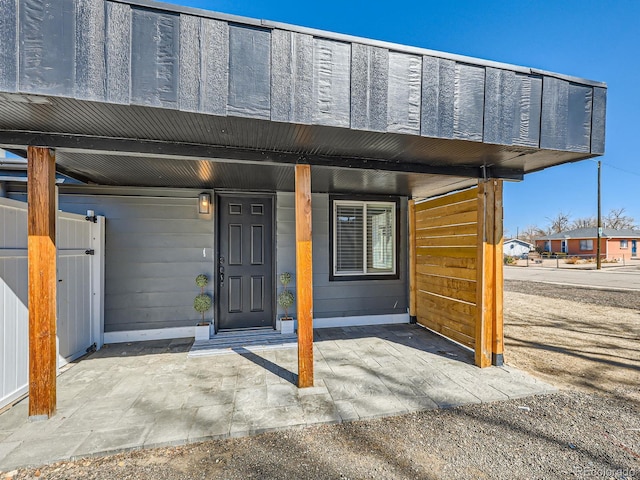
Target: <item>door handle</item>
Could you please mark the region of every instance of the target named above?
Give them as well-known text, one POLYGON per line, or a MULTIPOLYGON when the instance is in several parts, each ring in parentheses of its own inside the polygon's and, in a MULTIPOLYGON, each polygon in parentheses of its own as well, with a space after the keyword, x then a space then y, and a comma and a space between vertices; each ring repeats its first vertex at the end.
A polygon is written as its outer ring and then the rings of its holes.
POLYGON ((224 276, 225 278, 224 272, 224 268, 225 267, 221 266, 219 268, 219 279, 221 286, 224 282, 224 276))

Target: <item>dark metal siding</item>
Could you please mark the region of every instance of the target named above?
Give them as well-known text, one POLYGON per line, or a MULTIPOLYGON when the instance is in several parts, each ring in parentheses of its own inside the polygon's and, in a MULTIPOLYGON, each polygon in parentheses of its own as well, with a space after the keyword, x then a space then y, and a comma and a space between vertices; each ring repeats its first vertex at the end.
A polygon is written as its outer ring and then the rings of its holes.
MULTIPOLYGON (((521 68, 411 48, 285 26, 238 19, 231 24, 226 16, 215 17, 187 9, 172 11, 101 0, 61 0, 53 3, 34 0, 0 0, 3 14, 0 25, 0 91, 47 95, 115 104, 148 106, 221 116, 239 116, 272 121, 428 137, 588 153, 602 153, 604 145, 605 88, 602 84, 521 68)), ((276 149, 269 142, 281 128, 267 121, 244 138, 238 132, 221 129, 214 133, 223 137, 218 146, 276 149)), ((141 138, 133 117, 119 136, 141 138)), ((90 110, 109 109, 99 103, 85 106, 80 114, 90 118, 90 110)), ((142 138, 166 139, 156 129, 142 138)), ((193 140, 199 143, 210 143, 208 135, 193 140)), ((44 118, 54 123, 49 107, 44 118)), ((178 141, 170 134, 166 140, 178 141)), ((34 121, 42 120, 33 112, 34 121)))
POLYGON ((354 43, 352 47, 351 105, 351 128, 355 129, 385 132, 387 128, 387 97, 389 85, 389 51, 385 49, 354 43))
POLYGON ((16 0, 0 0, 0 30, 0 91, 11 92, 16 91, 17 83, 17 74, 18 70, 17 65, 18 51, 16 43, 16 31, 17 27, 16 10, 16 0))
POLYGON ((387 131, 392 132, 419 135, 420 131, 422 67, 422 58, 419 56, 390 52, 388 57, 389 65, 387 102, 387 131))
POLYGON ((595 87, 593 90, 594 94, 593 101, 593 108, 591 138, 591 152, 597 154, 604 154, 605 142, 605 135, 606 101, 607 89, 595 87))
MULTIPOLYGON (((131 34, 132 14, 131 9, 126 5, 106 1, 105 40, 105 53, 106 69, 105 73, 106 93, 105 101, 118 104, 128 104, 130 100, 130 83, 129 72, 131 61, 131 34)), ((96 100, 104 99, 98 96, 96 100)))
POLYGON ((131 83, 131 99, 134 104, 171 108, 178 108, 178 102, 180 52, 180 16, 133 8, 132 13, 131 83))
POLYGON ((313 36, 280 30, 273 30, 271 35, 272 43, 271 49, 272 55, 271 62, 271 120, 281 122, 289 122, 303 124, 312 124, 312 104, 308 100, 313 96, 313 36))
POLYGON ((542 88, 542 81, 541 77, 492 68, 486 68, 486 100, 484 124, 484 141, 488 143, 537 147, 539 143, 542 88))
POLYGON ((589 152, 591 148, 591 136, 593 88, 563 80, 550 77, 545 77, 543 81, 542 112, 542 118, 546 121, 542 123, 540 147, 545 149, 562 150, 581 152, 589 152))
POLYGON ((76 12, 74 0, 61 0, 53 2, 45 2, 38 0, 21 0, 19 12, 19 88, 21 92, 74 96, 76 56, 76 12))
POLYGON ((233 115, 267 119, 270 119, 271 99, 270 85, 271 75, 270 31, 233 25, 229 27, 229 86, 228 113, 233 115))
MULTIPOLYGON (((76 213, 85 213, 87 209, 93 209, 97 215, 106 215, 105 288, 105 332, 194 326, 200 316, 193 308, 193 299, 198 292, 194 278, 201 273, 212 275, 213 271, 214 222, 212 218, 199 218, 197 212, 197 194, 185 191, 184 196, 193 194, 194 198, 184 198, 66 194, 60 194, 60 209, 76 213)), ((211 286, 208 293, 214 293, 211 286)))
POLYGON ((104 79, 104 73, 106 69, 105 36, 105 6, 103 0, 86 0, 76 4, 76 57, 75 61, 76 71, 76 98, 83 99, 105 98, 106 92, 106 83, 104 79))
MULTIPOLYGON (((407 313, 408 284, 406 267, 407 257, 407 199, 402 197, 399 217, 401 234, 399 244, 399 280, 377 280, 338 282, 329 282, 330 261, 329 256, 329 223, 331 218, 329 210, 329 196, 325 194, 312 195, 313 269, 314 318, 330 318, 334 317, 397 314, 407 313)), ((286 271, 295 273, 295 234, 294 193, 278 193, 276 210, 277 262, 276 266, 277 274, 286 271)))

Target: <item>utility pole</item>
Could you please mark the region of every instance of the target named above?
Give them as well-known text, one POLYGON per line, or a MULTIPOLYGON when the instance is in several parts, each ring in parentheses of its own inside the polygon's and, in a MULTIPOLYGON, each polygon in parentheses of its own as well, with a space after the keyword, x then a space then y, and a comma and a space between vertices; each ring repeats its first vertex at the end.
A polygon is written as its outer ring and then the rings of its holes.
POLYGON ((601 238, 602 234, 601 211, 601 161, 598 161, 597 191, 597 248, 596 252, 597 252, 596 266, 597 270, 601 270, 601 238))

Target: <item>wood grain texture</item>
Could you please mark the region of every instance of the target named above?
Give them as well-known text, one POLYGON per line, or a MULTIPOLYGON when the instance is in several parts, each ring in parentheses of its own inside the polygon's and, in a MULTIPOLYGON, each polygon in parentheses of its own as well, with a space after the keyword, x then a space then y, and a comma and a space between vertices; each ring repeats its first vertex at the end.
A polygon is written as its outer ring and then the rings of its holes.
POLYGON ((409 244, 409 313, 410 317, 416 317, 417 312, 416 270, 416 221, 415 200, 409 200, 408 204, 409 244))
POLYGON ((416 225, 415 240, 416 260, 416 314, 418 323, 469 347, 474 349, 475 341, 477 316, 478 218, 478 189, 475 187, 467 190, 424 202, 416 205, 416 225))
MULTIPOLYGON (((459 331, 473 338, 475 335, 475 305, 471 305, 460 302, 457 302, 458 310, 443 308, 443 302, 437 301, 438 297, 434 296, 424 296, 419 300, 418 305, 420 316, 433 319, 436 322, 443 322, 447 321, 455 323, 461 326, 459 331), (458 311, 463 309, 468 306, 469 311, 458 311)), ((446 301, 452 302, 452 300, 446 299, 442 299, 446 301)))
POLYGON ((298 335, 298 388, 314 387, 313 343, 313 283, 312 260, 312 216, 311 193, 311 170, 309 165, 296 165, 295 170, 296 265, 296 280, 298 335))
POLYGON ((416 274, 429 275, 434 275, 451 278, 470 280, 476 281, 475 267, 459 268, 448 266, 439 266, 435 265, 421 264, 416 267, 416 274))
MULTIPOLYGON (((452 267, 471 270, 475 272, 477 264, 475 256, 471 258, 460 258, 424 255, 418 255, 418 269, 421 266, 428 267, 432 266, 447 267, 452 267)), ((476 279, 475 274, 474 275, 471 279, 476 279)))
POLYGON ((457 330, 457 327, 452 328, 446 325, 441 324, 437 319, 439 317, 429 318, 418 316, 418 323, 453 340, 470 348, 473 348, 474 344, 474 338, 463 334, 457 330))
POLYGON ((494 251, 494 266, 495 270, 494 277, 495 289, 493 301, 493 324, 492 333, 493 337, 492 348, 493 357, 503 354, 504 350, 504 331, 503 308, 503 291, 504 282, 503 271, 504 265, 503 260, 503 180, 494 180, 494 241, 493 245, 494 251))
POLYGON ((450 205, 456 203, 476 199, 477 195, 476 190, 476 186, 468 189, 431 200, 416 205, 416 211, 419 212, 427 210, 446 205, 450 205))
POLYGON ((475 364, 482 368, 491 366, 491 350, 492 340, 491 333, 492 323, 491 319, 492 311, 492 306, 490 299, 493 294, 494 273, 491 267, 493 262, 491 245, 493 237, 493 219, 494 215, 493 204, 493 190, 490 182, 480 181, 478 189, 478 237, 477 256, 478 260, 477 279, 477 308, 475 344, 475 364))
POLYGON ((451 247, 459 247, 476 246, 477 236, 475 235, 449 235, 451 236, 431 237, 427 238, 423 237, 416 240, 416 246, 421 247, 432 247, 436 246, 451 247))
POLYGON ((463 225, 447 226, 416 229, 416 238, 425 238, 441 236, 458 235, 470 234, 477 235, 477 226, 475 222, 463 225))
POLYGON ((424 212, 424 214, 431 218, 438 217, 446 216, 455 214, 467 212, 476 212, 476 198, 460 202, 446 205, 442 205, 434 208, 424 209, 420 212, 424 212))
POLYGON ((431 227, 439 227, 455 225, 459 225, 467 223, 475 223, 476 219, 476 211, 468 211, 466 212, 459 213, 438 217, 430 217, 427 215, 421 215, 416 220, 416 227, 419 229, 431 227))
POLYGON ((55 223, 56 219, 55 200, 55 159, 48 148, 28 147, 28 182, 27 186, 28 204, 28 297, 29 319, 29 415, 51 417, 56 411, 56 375, 57 365, 56 342, 56 265, 55 223))
POLYGON ((437 294, 449 298, 453 298, 472 303, 476 302, 476 283, 471 281, 454 279, 444 277, 428 276, 421 275, 417 279, 417 286, 418 290, 437 294))
POLYGON ((467 258, 471 259, 476 257, 476 246, 447 247, 426 247, 416 246, 417 255, 419 256, 424 255, 440 257, 459 258, 467 258))

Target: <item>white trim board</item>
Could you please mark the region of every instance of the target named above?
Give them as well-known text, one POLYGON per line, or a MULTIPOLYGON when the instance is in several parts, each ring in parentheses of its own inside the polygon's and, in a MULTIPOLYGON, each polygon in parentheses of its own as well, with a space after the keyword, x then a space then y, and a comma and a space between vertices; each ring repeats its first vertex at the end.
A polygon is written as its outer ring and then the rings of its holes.
MULTIPOLYGON (((139 330, 108 332, 104 333, 104 344, 169 339, 195 337, 195 326, 192 327, 179 327, 159 329, 139 330)), ((396 324, 406 324, 410 323, 409 313, 402 314, 356 316, 325 318, 318 318, 313 320, 313 324, 314 328, 324 328, 356 326, 396 324)))
POLYGON ((172 339, 191 337, 195 337, 195 326, 190 327, 179 327, 158 329, 138 330, 125 331, 107 332, 104 333, 104 344, 157 340, 172 339))
MULTIPOLYGON (((336 327, 359 326, 374 325, 397 324, 406 324, 410 323, 410 317, 408 313, 401 314, 377 315, 355 316, 336 317, 326 318, 313 318, 313 328, 329 328, 336 327)), ((296 322, 296 329, 297 327, 297 320, 296 322)))

